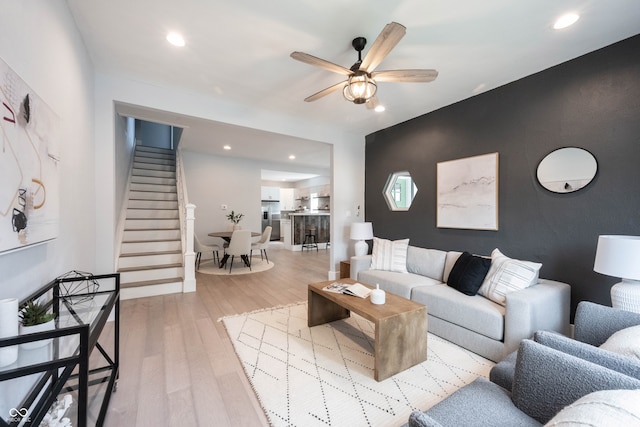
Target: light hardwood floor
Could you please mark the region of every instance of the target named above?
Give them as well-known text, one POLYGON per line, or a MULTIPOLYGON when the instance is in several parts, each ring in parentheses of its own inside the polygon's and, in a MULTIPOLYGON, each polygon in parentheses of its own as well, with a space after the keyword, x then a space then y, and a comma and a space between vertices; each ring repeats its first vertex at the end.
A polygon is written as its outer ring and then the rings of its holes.
POLYGON ((217 321, 220 317, 307 300, 307 283, 326 280, 329 267, 329 255, 327 250, 294 252, 284 249, 281 243, 273 243, 268 250, 269 259, 276 264, 271 270, 255 274, 228 276, 208 275, 196 273, 197 289, 196 293, 178 294, 122 301, 120 344, 121 365, 118 389, 112 396, 105 425, 114 427, 125 426, 268 426, 267 420, 246 378, 221 322, 217 321))

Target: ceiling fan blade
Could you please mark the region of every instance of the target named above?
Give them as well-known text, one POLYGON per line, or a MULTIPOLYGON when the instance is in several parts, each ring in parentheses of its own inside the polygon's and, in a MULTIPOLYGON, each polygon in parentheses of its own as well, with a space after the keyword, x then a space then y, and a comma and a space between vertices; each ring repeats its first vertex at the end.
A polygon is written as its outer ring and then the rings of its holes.
POLYGON ((371 74, 372 78, 377 82, 430 82, 436 79, 439 71, 431 69, 407 69, 405 70, 396 70, 378 71, 371 74))
POLYGON ((354 72, 346 68, 328 61, 318 58, 312 55, 301 52, 294 51, 290 55, 293 59, 315 66, 322 68, 329 71, 344 75, 350 75, 354 72))
POLYGON ((360 69, 370 73, 374 70, 406 34, 406 28, 402 25, 395 22, 391 22, 385 26, 371 47, 360 65, 360 69))
POLYGON ((343 81, 322 90, 304 99, 305 102, 312 102, 338 90, 342 89, 347 81, 343 81))

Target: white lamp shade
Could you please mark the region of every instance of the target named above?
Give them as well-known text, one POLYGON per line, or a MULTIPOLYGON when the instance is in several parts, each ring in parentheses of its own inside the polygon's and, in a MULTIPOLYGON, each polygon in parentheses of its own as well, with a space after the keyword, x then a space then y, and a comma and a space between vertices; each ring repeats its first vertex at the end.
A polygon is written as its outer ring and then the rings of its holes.
POLYGON ((363 222, 361 223, 353 223, 351 226, 350 238, 353 240, 369 240, 373 238, 373 231, 371 222, 363 222))
POLYGON ((611 276, 625 279, 640 280, 640 236, 606 235, 599 236, 594 265, 594 271, 611 276))

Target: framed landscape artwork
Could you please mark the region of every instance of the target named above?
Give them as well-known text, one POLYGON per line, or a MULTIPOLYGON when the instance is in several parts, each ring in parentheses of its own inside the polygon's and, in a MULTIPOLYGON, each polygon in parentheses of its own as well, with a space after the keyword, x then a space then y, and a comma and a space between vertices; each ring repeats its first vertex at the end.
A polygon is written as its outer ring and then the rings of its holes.
POLYGON ((437 228, 471 229, 478 230, 498 230, 498 152, 489 154, 437 163, 437 228))
POLYGON ((57 237, 59 228, 59 154, 58 150, 59 132, 59 119, 55 114, 42 100, 5 62, 0 59, 0 237, 0 254, 47 241, 57 237))

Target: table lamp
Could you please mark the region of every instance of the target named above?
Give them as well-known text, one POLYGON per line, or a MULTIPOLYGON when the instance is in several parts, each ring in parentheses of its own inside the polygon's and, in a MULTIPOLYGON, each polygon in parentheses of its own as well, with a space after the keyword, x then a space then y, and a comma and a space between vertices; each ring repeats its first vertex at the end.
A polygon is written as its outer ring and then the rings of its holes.
POLYGON ((352 223, 350 235, 350 239, 358 241, 355 245, 355 256, 362 256, 367 255, 368 251, 368 246, 365 240, 369 240, 373 238, 373 231, 371 222, 363 222, 359 223, 352 223))
POLYGON ((621 278, 622 281, 612 286, 611 291, 612 307, 630 311, 640 313, 640 236, 608 235, 600 235, 598 241, 594 265, 594 271, 607 275, 621 278))

